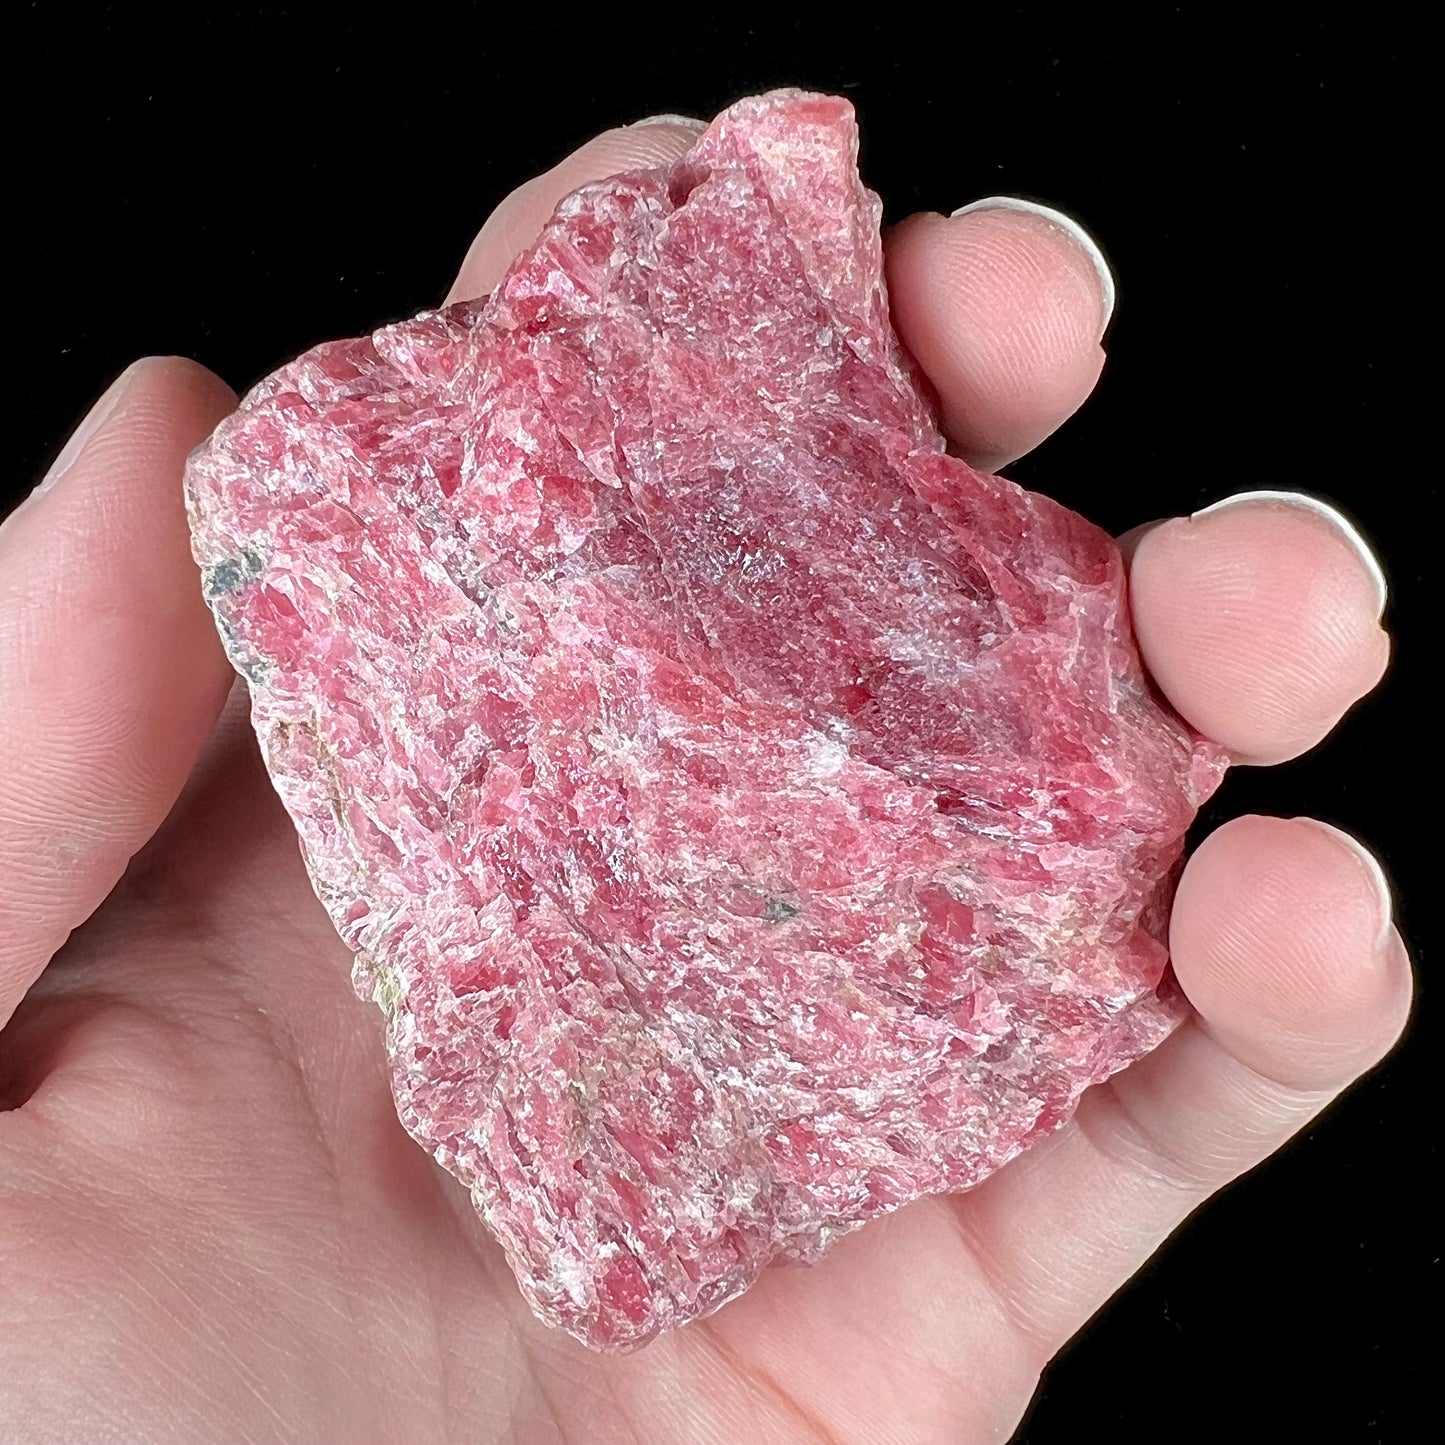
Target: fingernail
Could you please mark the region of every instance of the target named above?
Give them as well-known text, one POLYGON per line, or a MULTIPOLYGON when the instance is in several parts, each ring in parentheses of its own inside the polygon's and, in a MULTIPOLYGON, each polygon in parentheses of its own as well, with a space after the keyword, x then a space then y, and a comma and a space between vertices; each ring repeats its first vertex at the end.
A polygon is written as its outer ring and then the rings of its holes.
POLYGON ((634 122, 627 128, 636 128, 659 125, 667 125, 685 129, 700 133, 707 128, 707 122, 696 118, 670 113, 659 113, 634 122))
POLYGON ((1193 513, 1191 520, 1244 504, 1257 503, 1272 503, 1293 506, 1315 513, 1330 522, 1355 552, 1374 585, 1377 596, 1376 619, 1383 614, 1388 598, 1388 585, 1382 566, 1366 539, 1348 518, 1328 502, 1307 493, 1281 490, 1256 490, 1234 494, 1193 513))
POLYGON ((1095 269, 1100 287, 1102 316, 1101 333, 1107 328, 1115 307, 1116 287, 1111 268, 1096 241, 1080 223, 1064 213, 1036 202, 1009 196, 994 196, 975 201, 952 212, 952 217, 983 210, 1010 210, 1036 216, 1068 235, 1086 255, 1095 269))
POLYGON ((55 487, 80 457, 89 443, 105 424, 124 395, 140 363, 135 362, 118 376, 95 403, 67 441, 40 482, 26 499, 26 503, 37 500, 55 487))
POLYGON ((1392 893, 1384 869, 1377 857, 1353 836, 1334 826, 1317 819, 1305 817, 1294 820, 1310 825, 1328 834, 1362 863, 1376 895, 1381 923, 1376 947, 1383 947, 1391 932, 1393 911, 1392 893))

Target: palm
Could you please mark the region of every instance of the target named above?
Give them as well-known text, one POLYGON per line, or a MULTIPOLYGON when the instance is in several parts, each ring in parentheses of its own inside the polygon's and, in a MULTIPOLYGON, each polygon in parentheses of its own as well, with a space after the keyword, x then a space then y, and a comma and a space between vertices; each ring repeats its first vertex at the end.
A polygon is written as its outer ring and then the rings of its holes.
MULTIPOLYGON (((48 1127, 48 1177, 25 1209, 43 1228, 23 1263, 36 1280, 67 1281, 73 1305, 179 1378, 217 1378, 215 1431, 251 1414, 257 1439, 277 1416, 328 1420, 339 1438, 360 1439, 391 1418, 403 1438, 448 1440, 447 1415, 501 1433, 509 1420, 551 1421, 570 1438, 597 1439, 606 1420, 621 1439, 677 1440, 669 1399, 784 1440, 817 1438, 806 1401, 789 1394, 790 1379, 893 1401, 900 1439, 924 1439, 941 1409, 1001 1421, 1025 1403, 1041 1360, 1021 1346, 999 1353, 996 1300, 959 1291, 941 1322, 934 1270, 965 1280, 975 1275, 953 1201, 934 1201, 849 1242, 819 1271, 776 1271, 729 1313, 623 1362, 602 1360, 534 1324, 461 1187, 435 1168, 398 1125, 386 1085, 379 1016, 349 991, 346 954, 311 895, 290 825, 269 790, 236 708, 187 799, 108 902, 47 972, 15 1026, 17 1048, 60 1037, 73 1057, 31 1102, 48 1127), (975 1369, 984 1348, 995 1362, 985 1399, 929 1363, 952 1357, 975 1369), (103 1151, 108 1183, 75 1199, 72 1186, 91 1177, 103 1151)), ((148 1370, 130 1371, 133 1397, 113 1402, 141 1439, 165 1441, 169 1420, 148 1370)), ((45 1342, 37 1321, 32 1346, 49 1354, 67 1341, 45 1342)), ((77 1370, 95 1365, 70 1347, 77 1370)))
MULTIPOLYGON (((598 1357, 534 1322, 463 1191, 405 1137, 386 1087, 380 1016, 350 993, 347 954, 309 890, 292 830, 269 788, 235 696, 182 797, 115 891, 35 983, 0 1041, 0 1098, 24 1105, 0 1116, 0 1263, 4 1377, 41 1382, 33 1398, 0 1405, 0 1434, 28 1439, 247 1440, 789 1441, 926 1442, 1007 1438, 1048 1358, 1198 1201, 1269 1151, 1387 1046, 1401 1020, 1409 975, 1358 857, 1313 825, 1246 819, 1219 831, 1191 865, 1176 909, 1174 947, 1181 979, 1202 1014, 1142 1064, 1088 1095, 1076 1121, 969 1195, 923 1201, 848 1238, 816 1269, 772 1269, 740 1302, 623 1360, 598 1357)), ((1161 526, 1135 557, 1135 607, 1146 655, 1177 708, 1241 755, 1285 757, 1325 731, 1382 667, 1371 582, 1346 540, 1299 508, 1244 508, 1206 530, 1161 526), (1268 575, 1255 618, 1223 617, 1206 592, 1221 555, 1268 575), (1281 636, 1302 656, 1340 652, 1313 692, 1280 658, 1281 636), (1209 652, 1225 645, 1247 664, 1222 677, 1209 652), (1260 686, 1286 692, 1261 706, 1260 686)), ((1093 341, 1036 415, 967 434, 988 412, 987 382, 948 351, 948 323, 922 314, 909 297, 938 295, 939 220, 895 236, 892 260, 900 326, 937 381, 961 447, 987 460, 1024 447, 1065 415, 1098 371, 1093 341)), ((146 461, 171 530, 181 609, 196 609, 169 470, 228 403, 163 363, 146 379, 173 424, 165 459, 146 461)), ((94 902, 80 887, 68 902, 1 894, 0 1021, 73 919, 94 902)), ((160 817, 214 714, 206 700, 156 711, 157 723, 196 742, 154 741, 135 789, 160 817)), ((667 125, 599 141, 569 164, 594 171, 687 142, 667 125)), ((483 231, 460 285, 484 289, 503 238, 542 203, 526 190, 483 231)), ((12 860, 42 895, 66 834, 41 812, 12 860)), ((142 715, 175 662, 158 654, 116 675, 142 715)), ((0 538, 22 561, 45 544, 34 507, 0 538)), ((46 691, 43 663, 5 655, 25 629, 0 627, 0 663, 46 691)), ((225 677, 204 618, 187 637, 216 689, 225 677)), ((80 846, 74 872, 100 897, 108 864, 80 846)), ((120 858, 152 830, 140 806, 116 833, 120 858)), ((0 714, 0 757, 33 724, 0 714)), ((1075 266, 1069 242, 1035 235, 1075 266)))

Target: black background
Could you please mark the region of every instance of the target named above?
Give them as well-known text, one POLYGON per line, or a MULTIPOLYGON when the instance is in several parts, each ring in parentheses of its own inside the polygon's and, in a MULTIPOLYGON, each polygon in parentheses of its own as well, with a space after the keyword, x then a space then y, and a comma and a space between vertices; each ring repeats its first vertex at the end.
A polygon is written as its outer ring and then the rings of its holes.
MULTIPOLYGON (((837 14, 748 25, 745 13, 593 7, 587 20, 547 7, 401 8, 364 19, 364 7, 214 6, 190 19, 136 20, 124 8, 34 5, 12 21, 11 234, 18 246, 8 307, 12 423, 5 433, 15 497, 32 485, 87 402, 138 353, 187 353, 242 387, 309 344, 407 314, 439 298, 479 223, 505 192, 601 128, 665 110, 706 117, 738 95, 788 83, 844 92, 862 113, 865 172, 895 218, 1000 192, 1044 198, 1078 214, 1104 242, 1120 280, 1108 371, 1096 397, 1065 431, 1011 471, 1117 530, 1255 486, 1308 487, 1344 506, 1376 540, 1390 576, 1397 656, 1388 682, 1314 755, 1266 774, 1240 770, 1213 812, 1312 813, 1357 831, 1379 849, 1396 884, 1405 934, 1423 955, 1429 855, 1414 819, 1439 803, 1427 747, 1438 735, 1424 698, 1437 483, 1410 456, 1427 402, 1414 380, 1440 242, 1417 210, 1424 176, 1411 54, 1425 44, 1384 7, 1349 22, 1278 10, 1233 23, 1214 5, 1151 6, 1152 17, 1007 6, 941 21, 902 11, 868 23, 837 14)), ((1439 1280, 1427 1039, 1435 1030, 1428 997, 1402 1050, 1293 1146, 1194 1220, 1053 1366, 1021 1439, 1036 1445, 1068 1441, 1408 1441, 1422 1428, 1424 1317, 1439 1280)))

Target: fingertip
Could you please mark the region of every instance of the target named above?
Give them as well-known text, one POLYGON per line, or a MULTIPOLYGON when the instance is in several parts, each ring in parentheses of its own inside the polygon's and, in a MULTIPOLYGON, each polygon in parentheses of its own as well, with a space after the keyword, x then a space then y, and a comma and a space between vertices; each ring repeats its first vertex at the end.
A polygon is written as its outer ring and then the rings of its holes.
POLYGON ((1374 593, 1374 614, 1377 619, 1383 615, 1388 599, 1388 581, 1382 564, 1362 532, 1346 514, 1323 498, 1307 492, 1273 489, 1261 489, 1232 494, 1193 513, 1190 519, 1196 522, 1205 517, 1236 508, 1265 506, 1297 508, 1322 520, 1338 540, 1343 542, 1354 554, 1374 593))
POLYGON ((516 256, 535 239, 561 200, 582 185, 624 172, 673 164, 691 148, 706 123, 685 116, 661 115, 602 132, 548 170, 517 187, 496 206, 473 241, 446 298, 447 303, 485 296, 494 288, 516 256))
POLYGON ((996 468, 1035 446, 1073 414, 1093 390, 1103 366, 1102 336, 1111 304, 1093 254, 1044 208, 1021 209, 994 201, 948 216, 913 215, 889 232, 886 249, 887 273, 894 320, 900 335, 939 392, 945 428, 962 453, 978 466, 996 468))
POLYGON ((1269 1079, 1299 1089, 1335 1090, 1378 1061, 1396 1040, 1408 1013, 1411 990, 1408 959, 1391 920, 1391 902, 1381 866, 1355 840, 1311 819, 1284 819, 1252 815, 1233 820, 1213 833, 1194 854, 1181 879, 1171 923, 1171 950, 1180 983, 1212 1035, 1238 1059, 1269 1079))
POLYGON ((702 133, 707 128, 708 122, 702 119, 676 113, 665 112, 648 116, 630 123, 627 129, 634 129, 653 126, 662 126, 685 130, 697 135, 702 133))
POLYGON ((1075 246, 1093 269, 1098 286, 1100 305, 1099 338, 1107 331, 1116 304, 1117 290, 1112 268, 1098 243, 1089 231, 1073 217, 1061 211, 1024 198, 1011 196, 997 196, 980 199, 951 212, 951 219, 983 211, 1000 211, 1017 213, 1032 218, 1047 233, 1058 235, 1075 246))
POLYGON ((162 354, 143 358, 132 365, 132 375, 145 378, 145 384, 165 393, 173 416, 186 409, 196 423, 209 429, 236 408, 237 400, 235 391, 213 371, 191 358, 182 355, 162 354))
POLYGON ((1365 565, 1358 532, 1345 532, 1332 509, 1279 500, 1275 494, 1252 494, 1186 518, 1175 518, 1132 535, 1130 582, 1136 636, 1149 671, 1174 706, 1199 731, 1228 748, 1237 762, 1270 763, 1297 756, 1333 729, 1345 712, 1379 682, 1389 662, 1390 642, 1379 621, 1382 601, 1378 564, 1365 565))
POLYGON ((1408 947, 1397 927, 1392 924, 1381 948, 1385 958, 1386 1000, 1380 1022, 1378 1051, 1371 1063, 1377 1062, 1388 1055, 1400 1041, 1407 1029, 1414 1006, 1415 990, 1415 973, 1408 947))
MULTIPOLYGON (((1392 891, 1383 865, 1377 856, 1361 842, 1345 831, 1324 821, 1307 817, 1299 817, 1288 821, 1322 832, 1338 850, 1355 862, 1364 886, 1364 892, 1372 901, 1379 925, 1376 945, 1382 946, 1392 926, 1393 904, 1392 891)), ((1333 867, 1339 867, 1339 852, 1331 854, 1333 867)))

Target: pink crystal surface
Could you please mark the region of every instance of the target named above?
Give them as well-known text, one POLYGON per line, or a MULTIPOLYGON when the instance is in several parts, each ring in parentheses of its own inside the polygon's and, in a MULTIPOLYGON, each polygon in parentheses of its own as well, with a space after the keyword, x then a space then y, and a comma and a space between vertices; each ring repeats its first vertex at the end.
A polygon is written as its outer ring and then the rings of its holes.
POLYGON ((1061 506, 952 459, 888 320, 876 198, 859 183, 852 109, 834 98, 785 91, 732 106, 675 167, 616 177, 572 194, 490 297, 315 349, 258 385, 193 461, 187 481, 197 559, 229 654, 250 683, 255 727, 321 900, 356 955, 356 987, 383 1007, 397 1111, 409 1132, 467 1186, 537 1314, 599 1349, 627 1349, 733 1299, 776 1256, 812 1259, 842 1234, 921 1195, 971 1186, 1068 1118, 1081 1092, 1157 1044, 1181 1015, 1159 940, 1183 833, 1223 764, 1150 694, 1131 638, 1121 557, 1109 537, 1061 506))

